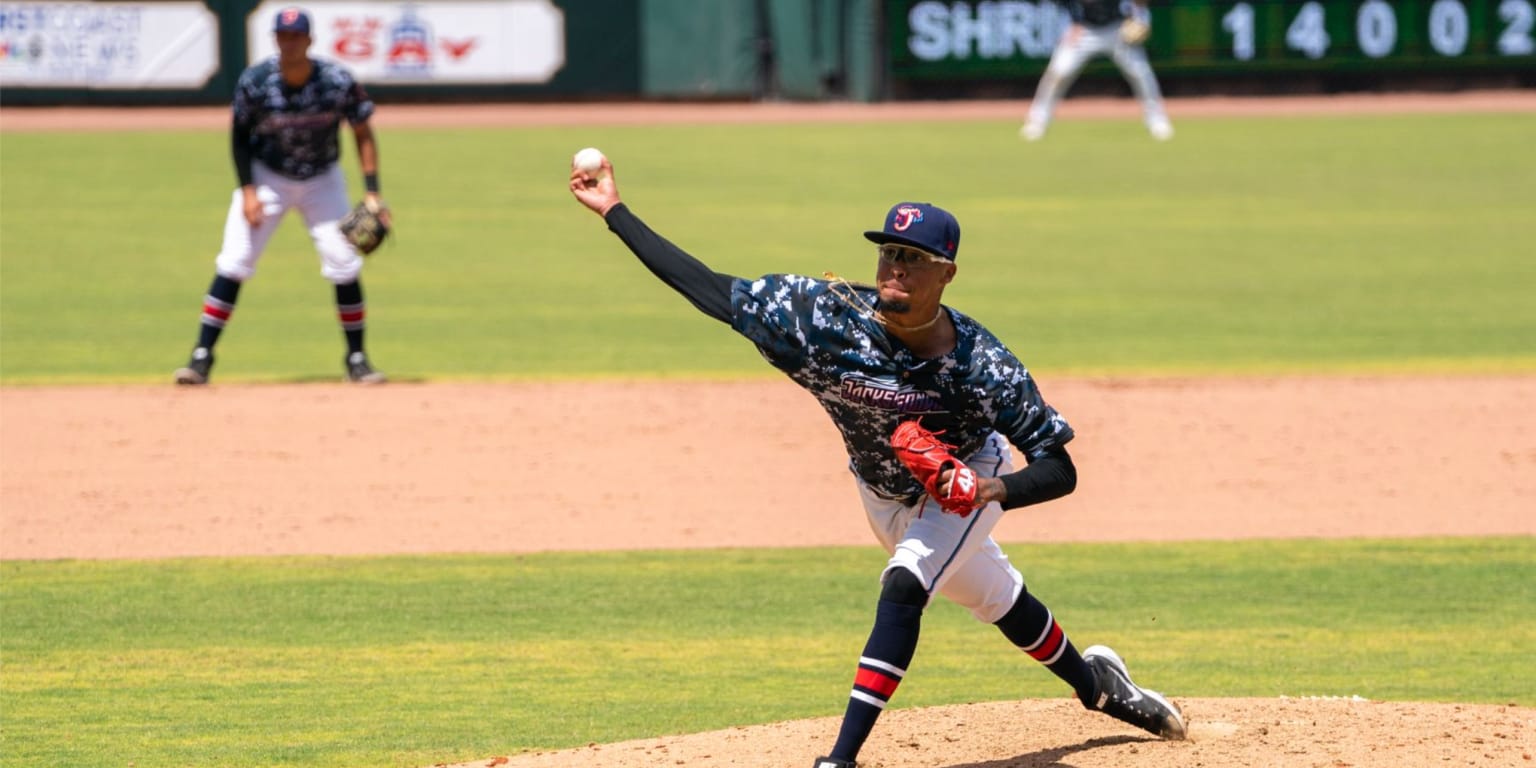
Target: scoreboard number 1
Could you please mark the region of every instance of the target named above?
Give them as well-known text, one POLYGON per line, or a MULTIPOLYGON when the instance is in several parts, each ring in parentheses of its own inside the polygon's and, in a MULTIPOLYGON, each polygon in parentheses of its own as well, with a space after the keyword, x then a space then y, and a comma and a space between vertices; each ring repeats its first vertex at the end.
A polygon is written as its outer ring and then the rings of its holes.
POLYGON ((1222 17, 1222 28, 1231 34, 1233 42, 1232 50, 1234 58, 1243 61, 1251 60, 1255 53, 1254 9, 1248 3, 1239 2, 1222 17))

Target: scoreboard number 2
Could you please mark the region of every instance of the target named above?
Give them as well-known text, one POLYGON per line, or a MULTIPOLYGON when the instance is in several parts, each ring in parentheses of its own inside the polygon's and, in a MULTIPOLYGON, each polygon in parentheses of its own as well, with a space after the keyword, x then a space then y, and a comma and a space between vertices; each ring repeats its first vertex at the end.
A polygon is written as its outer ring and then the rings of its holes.
POLYGON ((1498 8, 1499 18, 1507 24, 1498 39, 1497 46, 1500 53, 1506 55, 1528 55, 1536 51, 1536 42, 1532 38, 1533 22, 1536 22, 1536 9, 1529 0, 1502 0, 1498 8))

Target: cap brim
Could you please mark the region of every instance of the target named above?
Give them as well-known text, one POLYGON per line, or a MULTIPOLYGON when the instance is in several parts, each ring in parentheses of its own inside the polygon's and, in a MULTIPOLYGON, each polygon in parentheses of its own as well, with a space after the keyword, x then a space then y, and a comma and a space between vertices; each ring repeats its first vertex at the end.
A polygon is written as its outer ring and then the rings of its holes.
POLYGON ((915 240, 900 235, 888 233, 881 230, 865 231, 864 236, 872 242, 879 244, 895 243, 915 248, 947 262, 953 260, 945 254, 938 252, 915 240))

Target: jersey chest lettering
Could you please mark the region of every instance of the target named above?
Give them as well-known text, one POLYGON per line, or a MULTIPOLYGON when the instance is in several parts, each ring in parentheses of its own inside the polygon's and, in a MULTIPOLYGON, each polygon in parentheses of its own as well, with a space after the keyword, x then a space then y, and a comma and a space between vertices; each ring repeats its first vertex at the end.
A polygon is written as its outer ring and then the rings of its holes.
POLYGON ((877 378, 858 373, 845 373, 840 377, 839 398, 846 403, 908 414, 940 413, 944 410, 937 396, 933 393, 898 383, 892 379, 877 378))

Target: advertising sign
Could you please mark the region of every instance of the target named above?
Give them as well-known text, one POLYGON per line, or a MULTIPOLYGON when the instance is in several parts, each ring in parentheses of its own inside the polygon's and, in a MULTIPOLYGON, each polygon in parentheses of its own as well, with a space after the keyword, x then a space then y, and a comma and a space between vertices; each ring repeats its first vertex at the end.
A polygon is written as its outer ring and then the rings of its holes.
MULTIPOLYGON (((548 83, 565 65, 565 23, 563 11, 548 0, 510 0, 475 2, 340 2, 313 0, 302 5, 312 16, 312 57, 329 58, 347 66, 362 82, 400 84, 459 84, 548 83)), ((250 64, 276 54, 272 28, 274 17, 287 3, 266 1, 247 18, 250 64)))
POLYGON ((119 89, 200 89, 217 72, 219 63, 217 18, 200 2, 115 3, 58 2, 0 3, 0 87, 119 89))

